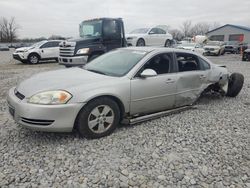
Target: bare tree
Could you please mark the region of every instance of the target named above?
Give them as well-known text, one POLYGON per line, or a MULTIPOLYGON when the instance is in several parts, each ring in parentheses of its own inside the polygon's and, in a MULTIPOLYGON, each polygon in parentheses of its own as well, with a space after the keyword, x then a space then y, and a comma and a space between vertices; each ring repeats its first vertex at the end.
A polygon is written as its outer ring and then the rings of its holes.
POLYGON ((173 38, 176 40, 181 40, 183 37, 183 35, 181 31, 177 29, 173 29, 168 32, 173 36, 173 38))
POLYGON ((184 37, 191 37, 191 32, 192 24, 191 20, 187 20, 183 22, 181 28, 182 34, 183 32, 184 37))
POLYGON ((17 39, 17 31, 19 28, 19 27, 16 23, 15 19, 13 16, 9 21, 7 18, 3 17, 0 20, 0 36, 1 42, 12 42, 17 39))
POLYGON ((211 30, 215 29, 222 26, 221 25, 219 22, 212 22, 214 23, 210 24, 210 26, 209 30, 211 30))
POLYGON ((190 32, 191 36, 201 35, 205 35, 209 30, 210 28, 210 24, 205 22, 200 22, 196 24, 191 28, 190 32))

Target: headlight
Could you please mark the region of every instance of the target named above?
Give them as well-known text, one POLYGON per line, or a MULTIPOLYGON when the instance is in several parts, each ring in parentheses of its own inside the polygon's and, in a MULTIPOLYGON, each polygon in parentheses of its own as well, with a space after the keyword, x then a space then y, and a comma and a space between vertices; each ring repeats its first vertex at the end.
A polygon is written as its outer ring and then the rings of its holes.
POLYGON ((55 91, 48 91, 39 93, 32 96, 28 101, 28 103, 39 104, 48 104, 50 105, 63 104, 67 103, 71 98, 72 96, 71 94, 65 91, 59 90, 55 91))
POLYGON ((81 48, 83 49, 79 49, 76 54, 88 54, 89 50, 89 48, 81 48))

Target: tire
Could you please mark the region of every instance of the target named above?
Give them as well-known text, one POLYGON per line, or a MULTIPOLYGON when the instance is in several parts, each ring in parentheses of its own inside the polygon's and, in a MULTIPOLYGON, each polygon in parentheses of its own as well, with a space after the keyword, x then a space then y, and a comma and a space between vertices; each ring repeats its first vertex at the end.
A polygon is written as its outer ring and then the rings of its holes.
POLYGON ((145 42, 144 39, 141 38, 137 41, 136 46, 145 46, 145 42))
POLYGON ((236 97, 239 93, 241 90, 243 86, 244 80, 244 76, 242 74, 238 73, 234 73, 230 75, 229 83, 228 86, 228 90, 226 96, 231 97, 236 97))
POLYGON ((166 40, 165 45, 163 46, 167 47, 171 47, 171 41, 170 40, 166 40))
POLYGON ((34 53, 33 53, 29 55, 28 58, 28 62, 31 64, 38 64, 40 59, 39 55, 34 53))
POLYGON ((217 55, 216 53, 216 56, 220 56, 221 55, 221 51, 219 51, 217 55))
POLYGON ((102 98, 95 99, 89 102, 79 113, 78 118, 77 116, 76 126, 81 136, 83 136, 89 138, 98 138, 106 136, 112 133, 118 125, 120 120, 120 111, 119 107, 117 103, 111 99, 107 97, 100 97, 102 98), (108 121, 106 120, 109 119, 108 121))

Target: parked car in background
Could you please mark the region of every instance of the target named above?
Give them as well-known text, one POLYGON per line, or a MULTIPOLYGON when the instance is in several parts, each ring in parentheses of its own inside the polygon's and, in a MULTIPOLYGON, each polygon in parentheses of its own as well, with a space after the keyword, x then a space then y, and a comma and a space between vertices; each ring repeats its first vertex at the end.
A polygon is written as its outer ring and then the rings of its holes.
POLYGON ((244 79, 243 75, 236 73, 229 73, 225 66, 214 64, 203 56, 191 51, 169 48, 129 47, 111 51, 91 61, 83 67, 57 70, 38 74, 22 82, 16 87, 10 89, 8 95, 9 112, 17 123, 25 127, 36 130, 55 132, 69 132, 76 128, 81 135, 92 138, 97 138, 105 136, 113 132, 120 122, 132 124, 158 117, 162 115, 187 108, 195 102, 202 93, 210 91, 216 92, 224 96, 234 97, 238 95, 243 85, 244 79))
POLYGON ((126 34, 126 37, 128 46, 161 46, 170 47, 173 39, 172 35, 170 34, 166 31, 160 28, 155 27, 153 28, 142 28, 136 29, 131 32, 128 34, 126 34))
POLYGON ((244 50, 242 56, 242 61, 250 61, 250 46, 249 44, 249 48, 244 50))
POLYGON ((59 40, 45 40, 40 42, 39 42, 32 45, 33 46, 27 47, 17 48, 13 54, 13 58, 24 63, 36 64, 44 60, 54 60, 58 61, 59 51, 59 43, 63 41, 59 40))
POLYGON ((225 46, 223 42, 219 41, 209 41, 204 47, 204 55, 215 55, 219 56, 220 55, 224 55, 225 51, 225 46))
POLYGON ((179 45, 176 47, 179 49, 181 49, 189 50, 202 54, 205 52, 203 48, 200 44, 194 43, 183 43, 179 45))
POLYGON ((8 46, 4 44, 0 44, 0 51, 9 51, 9 47, 8 46))
POLYGON ((240 48, 239 43, 238 41, 228 41, 226 42, 225 43, 225 48, 224 52, 227 53, 232 53, 236 54, 240 52, 240 48))

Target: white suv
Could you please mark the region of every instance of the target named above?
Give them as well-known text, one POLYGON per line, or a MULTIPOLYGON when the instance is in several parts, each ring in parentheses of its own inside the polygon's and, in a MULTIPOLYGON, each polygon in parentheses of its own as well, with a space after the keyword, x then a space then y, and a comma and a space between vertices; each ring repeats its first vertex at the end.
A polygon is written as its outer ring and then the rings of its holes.
POLYGON ((59 51, 59 43, 63 41, 60 40, 46 40, 33 44, 32 46, 28 47, 17 48, 13 54, 13 58, 20 61, 24 63, 36 64, 40 62, 38 61, 45 60, 54 60, 58 61, 59 51))
POLYGON ((160 28, 154 27, 152 28, 141 28, 137 29, 126 35, 127 42, 128 46, 162 46, 169 47, 171 46, 171 42, 173 39, 172 35, 170 34, 166 31, 160 28))

